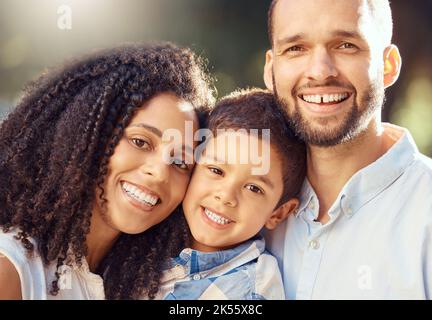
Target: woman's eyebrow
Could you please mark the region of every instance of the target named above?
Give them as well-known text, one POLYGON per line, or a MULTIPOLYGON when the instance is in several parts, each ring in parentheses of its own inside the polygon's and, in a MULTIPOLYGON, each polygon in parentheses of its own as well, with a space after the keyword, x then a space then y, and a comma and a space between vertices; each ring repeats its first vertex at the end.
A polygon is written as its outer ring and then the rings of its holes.
POLYGON ((131 124, 130 127, 137 127, 144 128, 148 130, 160 138, 162 138, 163 134, 162 133, 158 128, 148 125, 147 125, 143 123, 139 123, 135 124, 131 124))

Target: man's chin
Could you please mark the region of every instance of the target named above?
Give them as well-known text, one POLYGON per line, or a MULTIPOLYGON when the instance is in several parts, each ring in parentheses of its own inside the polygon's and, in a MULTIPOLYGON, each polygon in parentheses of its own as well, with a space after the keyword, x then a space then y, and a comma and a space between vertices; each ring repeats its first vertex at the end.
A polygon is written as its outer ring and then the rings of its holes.
POLYGON ((353 128, 346 122, 342 122, 342 124, 335 119, 318 119, 313 122, 307 122, 302 119, 297 119, 293 125, 297 135, 305 142, 310 145, 325 147, 332 147, 349 140, 352 135, 353 128))

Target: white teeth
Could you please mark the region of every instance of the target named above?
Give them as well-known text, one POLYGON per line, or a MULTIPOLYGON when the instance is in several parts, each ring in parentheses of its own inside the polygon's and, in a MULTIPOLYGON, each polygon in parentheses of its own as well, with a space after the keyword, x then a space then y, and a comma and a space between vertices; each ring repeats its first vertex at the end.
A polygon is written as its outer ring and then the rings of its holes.
POLYGON ((153 206, 158 202, 159 198, 155 197, 140 190, 134 186, 125 182, 122 185, 123 190, 125 190, 129 195, 133 197, 137 200, 146 204, 149 205, 153 206))
POLYGON ((205 209, 205 214, 206 214, 208 218, 217 223, 223 225, 229 224, 231 221, 214 213, 206 208, 205 209))
POLYGON ((303 95, 302 98, 305 101, 311 103, 324 103, 339 102, 345 100, 350 95, 347 93, 344 93, 340 94, 334 94, 314 95, 303 95))

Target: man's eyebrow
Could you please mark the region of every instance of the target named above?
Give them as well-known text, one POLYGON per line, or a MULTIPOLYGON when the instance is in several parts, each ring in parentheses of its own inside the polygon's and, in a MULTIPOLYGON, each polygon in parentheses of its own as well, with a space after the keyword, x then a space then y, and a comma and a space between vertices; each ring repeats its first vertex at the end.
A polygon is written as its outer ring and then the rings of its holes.
POLYGON ((356 31, 337 30, 336 30, 331 33, 331 35, 334 37, 351 38, 363 39, 363 37, 356 31))
POLYGON ((143 128, 148 130, 160 138, 162 138, 163 134, 162 133, 158 128, 148 125, 147 125, 143 123, 139 123, 135 124, 131 124, 130 127, 136 127, 143 128))
POLYGON ((276 45, 282 45, 286 43, 290 43, 295 42, 303 38, 305 38, 305 34, 304 33, 300 33, 291 36, 283 37, 279 39, 276 40, 276 45))
MULTIPOLYGON (((363 39, 363 38, 359 32, 355 31, 340 30, 336 30, 332 32, 331 31, 331 36, 335 37, 352 38, 363 39)), ((283 44, 295 42, 300 40, 306 38, 306 35, 303 33, 299 33, 294 35, 283 37, 281 38, 276 40, 276 45, 283 45, 283 44)))

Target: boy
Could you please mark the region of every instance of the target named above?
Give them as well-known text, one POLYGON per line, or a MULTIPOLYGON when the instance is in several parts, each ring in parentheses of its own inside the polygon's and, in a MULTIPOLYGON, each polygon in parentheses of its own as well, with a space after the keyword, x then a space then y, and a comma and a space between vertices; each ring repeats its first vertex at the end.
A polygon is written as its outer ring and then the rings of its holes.
POLYGON ((271 94, 258 88, 233 93, 220 101, 210 115, 209 126, 212 136, 207 142, 205 149, 195 168, 187 193, 183 202, 183 210, 191 232, 192 238, 191 248, 183 250, 178 257, 172 260, 168 270, 164 274, 157 298, 172 299, 285 299, 281 275, 275 258, 266 252, 264 240, 259 234, 262 227, 273 229, 290 214, 294 212, 298 205, 296 196, 300 189, 306 174, 306 155, 305 146, 290 132, 283 114, 277 107, 271 94), (257 174, 256 159, 250 160, 252 145, 259 146, 254 150, 262 155, 260 166, 267 169, 257 174), (264 131, 270 129, 270 139, 264 139, 264 131), (258 131, 262 136, 251 134, 254 130, 258 131), (234 146, 226 141, 236 142, 234 146))

